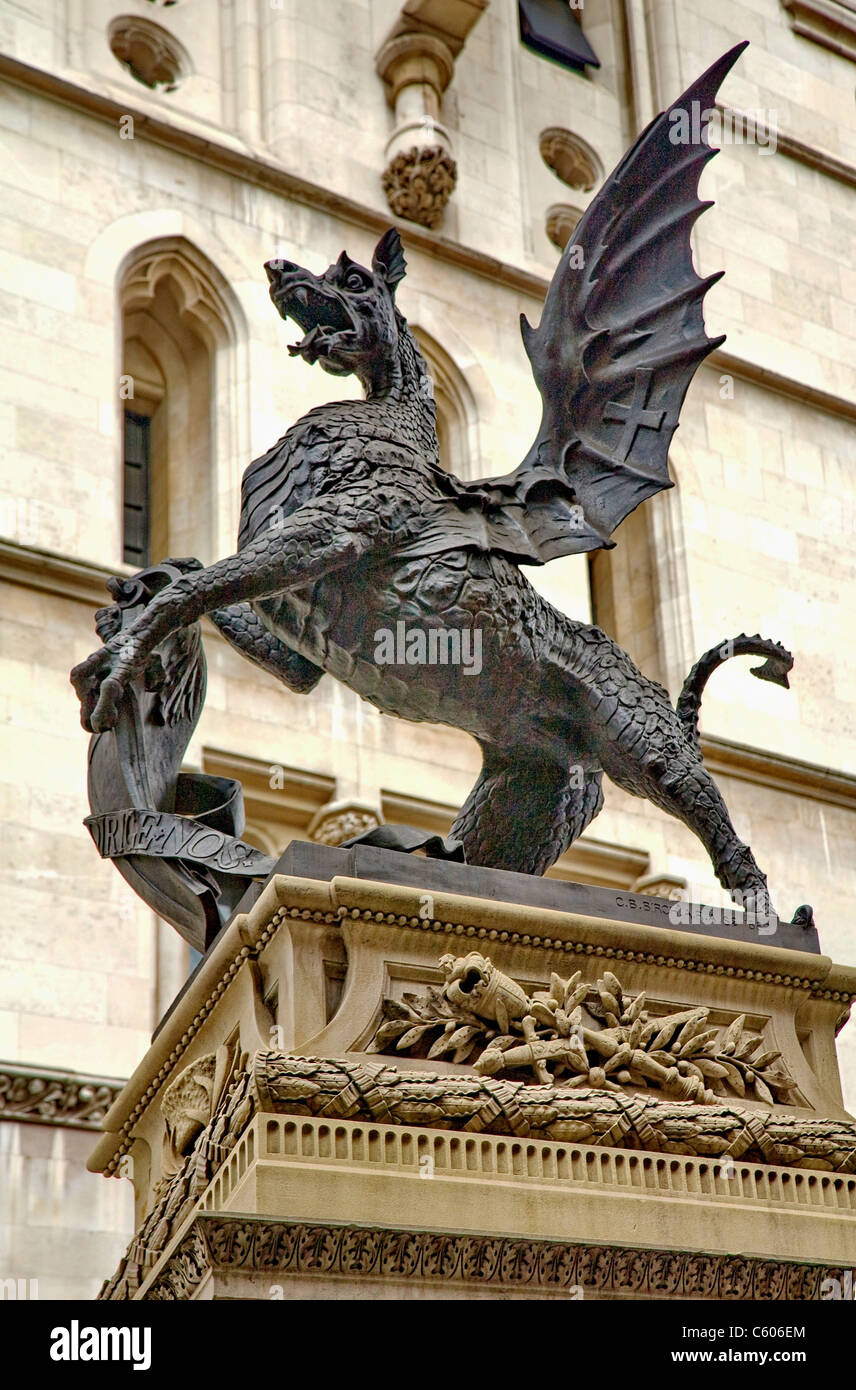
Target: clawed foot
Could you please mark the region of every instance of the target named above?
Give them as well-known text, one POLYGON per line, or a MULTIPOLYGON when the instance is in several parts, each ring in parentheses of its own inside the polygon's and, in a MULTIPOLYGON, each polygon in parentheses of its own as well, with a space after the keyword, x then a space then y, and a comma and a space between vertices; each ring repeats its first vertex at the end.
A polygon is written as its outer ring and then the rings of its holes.
POLYGON ((114 728, 118 720, 120 703, 129 684, 140 673, 141 663, 138 643, 132 642, 126 634, 118 634, 71 671, 71 681, 81 702, 81 723, 88 732, 97 733, 114 728))
POLYGON ((162 662, 156 654, 151 654, 139 637, 132 637, 129 628, 122 632, 122 623, 126 606, 149 602, 152 596, 171 581, 170 568, 182 575, 202 569, 202 563, 193 557, 171 558, 128 577, 111 577, 106 585, 115 602, 96 611, 95 630, 105 645, 73 669, 70 677, 81 703, 81 723, 88 732, 98 733, 114 728, 118 720, 121 701, 130 683, 143 672, 145 689, 152 691, 161 689, 165 679, 162 662))

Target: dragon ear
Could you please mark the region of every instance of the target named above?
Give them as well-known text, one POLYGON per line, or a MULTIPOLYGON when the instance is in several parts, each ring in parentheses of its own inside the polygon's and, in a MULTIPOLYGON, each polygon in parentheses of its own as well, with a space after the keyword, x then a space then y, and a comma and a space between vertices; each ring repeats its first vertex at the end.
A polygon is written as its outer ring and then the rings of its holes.
POLYGON ((406 264, 399 232, 394 228, 390 228, 381 238, 374 251, 372 265, 373 270, 384 278, 392 292, 406 274, 406 264))

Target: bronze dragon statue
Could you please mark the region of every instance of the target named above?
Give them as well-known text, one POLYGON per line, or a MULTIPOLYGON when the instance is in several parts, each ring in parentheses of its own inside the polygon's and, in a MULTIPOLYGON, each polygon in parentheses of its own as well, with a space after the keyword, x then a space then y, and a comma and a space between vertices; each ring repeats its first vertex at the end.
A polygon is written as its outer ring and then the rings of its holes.
POLYGON ((326 671, 385 713, 464 729, 481 744, 483 769, 451 829, 467 863, 542 875, 602 808, 602 776, 684 821, 705 844, 720 882, 744 901, 766 894, 766 881, 749 848, 738 839, 722 797, 702 763, 696 721, 703 682, 726 655, 749 653, 766 658, 753 674, 786 686, 792 657, 776 642, 743 636, 703 656, 688 678, 676 706, 600 628, 566 617, 537 593, 520 568, 613 544, 609 535, 642 500, 669 486, 668 449, 692 374, 719 342, 706 335, 701 302, 717 274, 701 280, 693 268, 690 231, 704 207, 697 194, 700 171, 715 152, 705 140, 676 142, 674 112, 712 109, 719 86, 744 44, 723 56, 639 136, 584 215, 557 267, 537 330, 522 319, 524 342, 543 401, 541 428, 522 464, 510 475, 464 483, 443 468, 439 459, 434 400, 426 365, 394 297, 406 267, 397 230, 381 236, 369 269, 343 254, 319 277, 283 259, 266 264, 273 304, 305 334, 289 351, 335 375, 356 374, 366 399, 324 405, 309 412, 244 473, 238 551, 208 567, 174 560, 166 582, 122 631, 108 609, 99 616, 103 646, 72 672, 85 728, 98 732, 115 727, 128 686, 156 662, 158 645, 207 614, 234 647, 296 692, 310 692, 326 671), (380 664, 375 658, 375 634, 401 623, 480 636, 483 668, 477 678, 461 664, 380 664))

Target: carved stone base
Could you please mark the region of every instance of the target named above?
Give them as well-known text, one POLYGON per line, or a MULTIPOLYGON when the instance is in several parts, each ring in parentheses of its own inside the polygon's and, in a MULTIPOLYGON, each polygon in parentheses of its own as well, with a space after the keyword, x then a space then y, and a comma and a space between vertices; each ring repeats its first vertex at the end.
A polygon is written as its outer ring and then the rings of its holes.
POLYGON ((278 875, 247 915, 232 920, 161 1027, 144 1061, 104 1118, 106 1132, 89 1164, 96 1171, 134 1175, 138 1232, 102 1298, 447 1297, 817 1298, 823 1280, 856 1268, 856 1126, 841 1104, 832 1036, 856 990, 856 974, 813 952, 662 927, 343 876, 327 881, 278 875), (531 1056, 556 1046, 570 1051, 563 1071, 532 1073, 531 1056), (394 1058, 368 1051, 392 1008, 394 1058), (427 992, 429 1016, 401 1035, 399 1022, 427 992), (501 1075, 480 1064, 492 1048, 507 1060, 501 1075))

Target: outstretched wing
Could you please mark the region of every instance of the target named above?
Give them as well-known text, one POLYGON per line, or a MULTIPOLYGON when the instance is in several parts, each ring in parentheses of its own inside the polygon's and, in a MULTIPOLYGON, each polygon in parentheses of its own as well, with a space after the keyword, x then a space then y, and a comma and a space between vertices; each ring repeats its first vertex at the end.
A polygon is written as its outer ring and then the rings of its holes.
POLYGON ((542 425, 528 455, 514 472, 500 479, 484 479, 464 489, 479 496, 494 546, 525 563, 543 563, 559 556, 613 546, 610 534, 642 500, 673 484, 668 473, 668 449, 691 378, 702 359, 723 341, 706 336, 702 308, 704 294, 723 272, 701 279, 694 270, 690 234, 697 217, 711 204, 698 200, 698 183, 705 164, 718 151, 707 144, 706 129, 720 84, 744 48, 744 42, 721 57, 665 112, 656 117, 617 166, 577 226, 554 275, 537 330, 522 317, 524 342, 543 401, 542 425))

